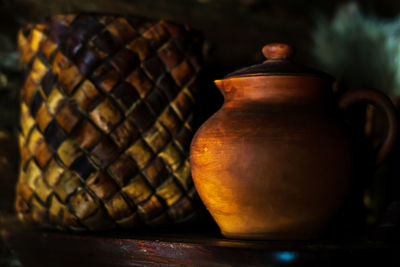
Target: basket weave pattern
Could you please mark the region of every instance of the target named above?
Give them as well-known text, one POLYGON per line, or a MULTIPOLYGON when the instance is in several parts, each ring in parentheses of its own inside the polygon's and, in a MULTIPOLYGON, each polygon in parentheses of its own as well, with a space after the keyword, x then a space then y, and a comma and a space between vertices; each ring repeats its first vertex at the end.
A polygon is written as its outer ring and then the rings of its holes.
POLYGON ((21 109, 19 142, 21 158, 19 179, 17 189, 16 209, 22 220, 65 229, 80 230, 97 230, 117 227, 130 228, 142 224, 150 225, 184 221, 196 215, 195 203, 196 193, 191 179, 188 152, 192 131, 193 110, 197 85, 196 80, 201 67, 198 56, 191 44, 192 32, 184 27, 163 21, 152 21, 129 17, 93 15, 63 15, 54 17, 46 24, 28 26, 20 32, 18 38, 21 62, 26 70, 26 76, 21 93, 21 109))

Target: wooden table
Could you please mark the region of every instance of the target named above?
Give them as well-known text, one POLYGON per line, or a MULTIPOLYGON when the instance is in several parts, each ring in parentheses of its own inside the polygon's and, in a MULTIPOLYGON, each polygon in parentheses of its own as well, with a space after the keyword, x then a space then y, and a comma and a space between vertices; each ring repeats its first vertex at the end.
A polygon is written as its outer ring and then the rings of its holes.
POLYGON ((117 234, 113 233, 85 234, 78 234, 38 230, 18 229, 3 229, 1 233, 6 246, 13 251, 23 266, 121 266, 400 266, 399 253, 399 246, 382 242, 361 240, 333 241, 284 241, 249 241, 225 239, 215 232, 203 233, 190 233, 186 232, 178 234, 154 233, 143 233, 117 234))

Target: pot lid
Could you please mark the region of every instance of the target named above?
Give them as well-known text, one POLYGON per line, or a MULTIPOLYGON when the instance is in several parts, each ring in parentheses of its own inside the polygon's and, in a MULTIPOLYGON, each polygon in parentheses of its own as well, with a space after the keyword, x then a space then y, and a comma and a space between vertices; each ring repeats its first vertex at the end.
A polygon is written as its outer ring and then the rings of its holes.
POLYGON ((240 69, 229 74, 224 78, 239 77, 262 76, 280 75, 287 76, 297 75, 302 76, 314 76, 321 77, 327 79, 334 79, 333 77, 323 72, 301 65, 294 63, 290 60, 294 54, 294 50, 292 46, 286 44, 280 43, 274 43, 265 45, 262 49, 262 52, 266 58, 266 59, 263 63, 254 65, 240 69))

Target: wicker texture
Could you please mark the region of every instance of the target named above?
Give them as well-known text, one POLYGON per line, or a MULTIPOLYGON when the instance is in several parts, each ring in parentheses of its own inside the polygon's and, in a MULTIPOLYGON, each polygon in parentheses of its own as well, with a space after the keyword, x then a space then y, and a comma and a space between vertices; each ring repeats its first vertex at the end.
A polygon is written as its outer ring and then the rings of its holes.
POLYGON ((21 106, 19 142, 21 158, 16 204, 18 215, 24 221, 71 230, 99 230, 117 227, 130 228, 143 224, 153 225, 185 221, 196 216, 196 194, 191 177, 188 156, 189 145, 192 137, 192 125, 198 74, 201 68, 197 51, 193 45, 196 36, 187 28, 164 21, 151 21, 133 17, 90 15, 64 15, 52 17, 46 25, 29 25, 20 31, 18 38, 21 62, 26 70, 26 76, 21 93, 21 106))

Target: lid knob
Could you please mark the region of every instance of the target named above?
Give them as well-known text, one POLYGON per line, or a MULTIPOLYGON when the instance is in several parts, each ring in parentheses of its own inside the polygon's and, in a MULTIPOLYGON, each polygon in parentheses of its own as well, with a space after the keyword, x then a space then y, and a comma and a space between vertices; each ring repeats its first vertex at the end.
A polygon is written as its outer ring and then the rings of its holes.
POLYGON ((267 59, 268 60, 282 60, 290 58, 293 55, 294 51, 293 47, 287 44, 281 43, 273 43, 271 44, 266 45, 262 48, 262 52, 267 59))

